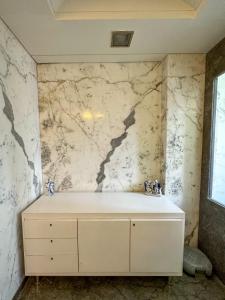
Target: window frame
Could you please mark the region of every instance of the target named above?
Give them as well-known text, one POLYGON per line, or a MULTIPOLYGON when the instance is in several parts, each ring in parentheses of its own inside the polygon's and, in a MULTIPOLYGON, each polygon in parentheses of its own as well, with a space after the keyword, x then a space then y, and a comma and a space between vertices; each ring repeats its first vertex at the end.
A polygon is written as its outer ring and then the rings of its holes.
POLYGON ((225 204, 224 204, 217 200, 212 197, 213 179, 213 170, 215 151, 214 152, 215 140, 215 132, 216 118, 217 98, 217 94, 218 78, 223 75, 225 75, 225 71, 223 71, 215 76, 213 79, 212 96, 211 116, 211 123, 210 142, 210 152, 209 167, 209 171, 208 190, 208 200, 213 201, 211 202, 215 203, 220 206, 225 207, 225 204))

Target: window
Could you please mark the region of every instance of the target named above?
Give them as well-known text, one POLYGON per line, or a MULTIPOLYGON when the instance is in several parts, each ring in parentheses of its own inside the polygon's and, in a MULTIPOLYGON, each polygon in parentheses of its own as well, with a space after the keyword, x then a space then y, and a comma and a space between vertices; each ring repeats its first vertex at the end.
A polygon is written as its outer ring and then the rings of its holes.
POLYGON ((225 72, 223 74, 217 77, 214 82, 214 93, 213 106, 212 133, 211 138, 212 136, 211 145, 211 166, 210 195, 210 199, 219 203, 225 206, 225 72))

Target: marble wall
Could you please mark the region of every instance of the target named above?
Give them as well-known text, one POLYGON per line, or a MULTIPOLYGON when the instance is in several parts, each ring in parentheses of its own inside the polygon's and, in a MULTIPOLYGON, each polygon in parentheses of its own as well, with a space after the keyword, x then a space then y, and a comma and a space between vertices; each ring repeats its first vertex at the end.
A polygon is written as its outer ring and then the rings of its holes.
POLYGON ((39 107, 40 113, 43 174, 45 183, 49 177, 54 180, 58 191, 66 190, 81 191, 138 191, 143 189, 143 183, 145 179, 160 178, 161 154, 161 92, 162 74, 161 63, 154 62, 146 63, 123 63, 43 64, 38 66, 39 107))
POLYGON ((23 266, 21 220, 21 210, 25 207, 40 194, 41 188, 41 169, 40 152, 37 85, 36 72, 36 64, 0 19, 0 300, 10 300, 14 296, 24 277, 23 266))
POLYGON ((204 84, 205 56, 200 54, 194 55, 179 55, 167 55, 163 63, 154 62, 144 63, 48 64, 38 65, 39 108, 40 112, 42 151, 42 158, 44 181, 51 178, 56 182, 56 190, 91 191, 142 191, 144 179, 160 178, 164 183, 165 194, 186 211, 186 244, 197 245, 200 182, 202 127, 204 84))
POLYGON ((168 55, 163 64, 162 111, 162 124, 163 146, 164 157, 163 162, 163 176, 165 183, 165 194, 171 197, 173 201, 183 208, 186 214, 186 243, 197 246, 198 232, 199 201, 200 195, 201 165, 203 118, 204 91, 205 71, 205 55, 199 54, 176 54, 174 55, 168 55))

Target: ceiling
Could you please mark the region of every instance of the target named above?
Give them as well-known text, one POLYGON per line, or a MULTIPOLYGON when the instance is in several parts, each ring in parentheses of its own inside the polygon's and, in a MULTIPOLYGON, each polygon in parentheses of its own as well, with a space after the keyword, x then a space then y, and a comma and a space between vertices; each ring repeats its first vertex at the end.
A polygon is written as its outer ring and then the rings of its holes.
POLYGON ((0 16, 22 43, 28 51, 38 63, 59 62, 115 62, 161 60, 167 53, 206 53, 225 36, 225 0, 219 0, 137 0, 63 0, 0 0, 0 16), (118 30, 134 31, 133 39, 129 48, 110 48, 111 32, 118 30))

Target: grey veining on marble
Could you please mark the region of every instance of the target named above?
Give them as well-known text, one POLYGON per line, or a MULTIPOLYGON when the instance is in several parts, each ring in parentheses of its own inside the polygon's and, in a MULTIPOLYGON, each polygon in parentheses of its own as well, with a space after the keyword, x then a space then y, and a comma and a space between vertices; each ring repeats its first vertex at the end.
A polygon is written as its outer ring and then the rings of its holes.
POLYGON ((104 63, 62 64, 38 65, 39 102, 41 130, 43 173, 45 182, 49 177, 54 180, 58 191, 66 190, 79 191, 139 191, 143 189, 143 183, 147 178, 152 179, 160 177, 161 152, 161 124, 160 120, 161 108, 161 88, 162 76, 161 63, 155 62, 146 63, 104 63))
POLYGON ((225 287, 214 277, 208 279, 201 275, 196 276, 196 278, 185 276, 171 278, 155 277, 54 277, 41 277, 38 289, 36 287, 35 278, 29 278, 20 294, 18 296, 16 300, 81 300, 118 300, 122 299, 133 300, 154 300, 211 300, 225 300, 225 287))
POLYGON ((17 40, 0 19, 0 224, 0 300, 11 300, 20 285, 24 275, 23 270, 22 234, 21 227, 20 214, 21 210, 25 207, 40 194, 41 188, 41 169, 39 128, 36 65, 17 40))
POLYGON ((220 43, 213 48, 207 55, 206 62, 206 78, 205 95, 204 118, 203 146, 202 169, 201 193, 200 210, 199 244, 200 249, 202 249, 211 260, 214 268, 225 284, 225 236, 224 232, 225 224, 225 208, 213 202, 208 199, 209 178, 210 170, 209 171, 210 153, 211 129, 212 112, 213 82, 214 78, 225 71, 225 38, 220 43))
POLYGON ((205 58, 205 54, 171 54, 164 60, 163 71, 162 104, 162 117, 163 155, 163 175, 165 183, 165 194, 167 195, 185 211, 186 217, 186 243, 195 246, 197 245, 198 233, 198 223, 201 173, 201 159, 202 127, 204 96, 205 58))

